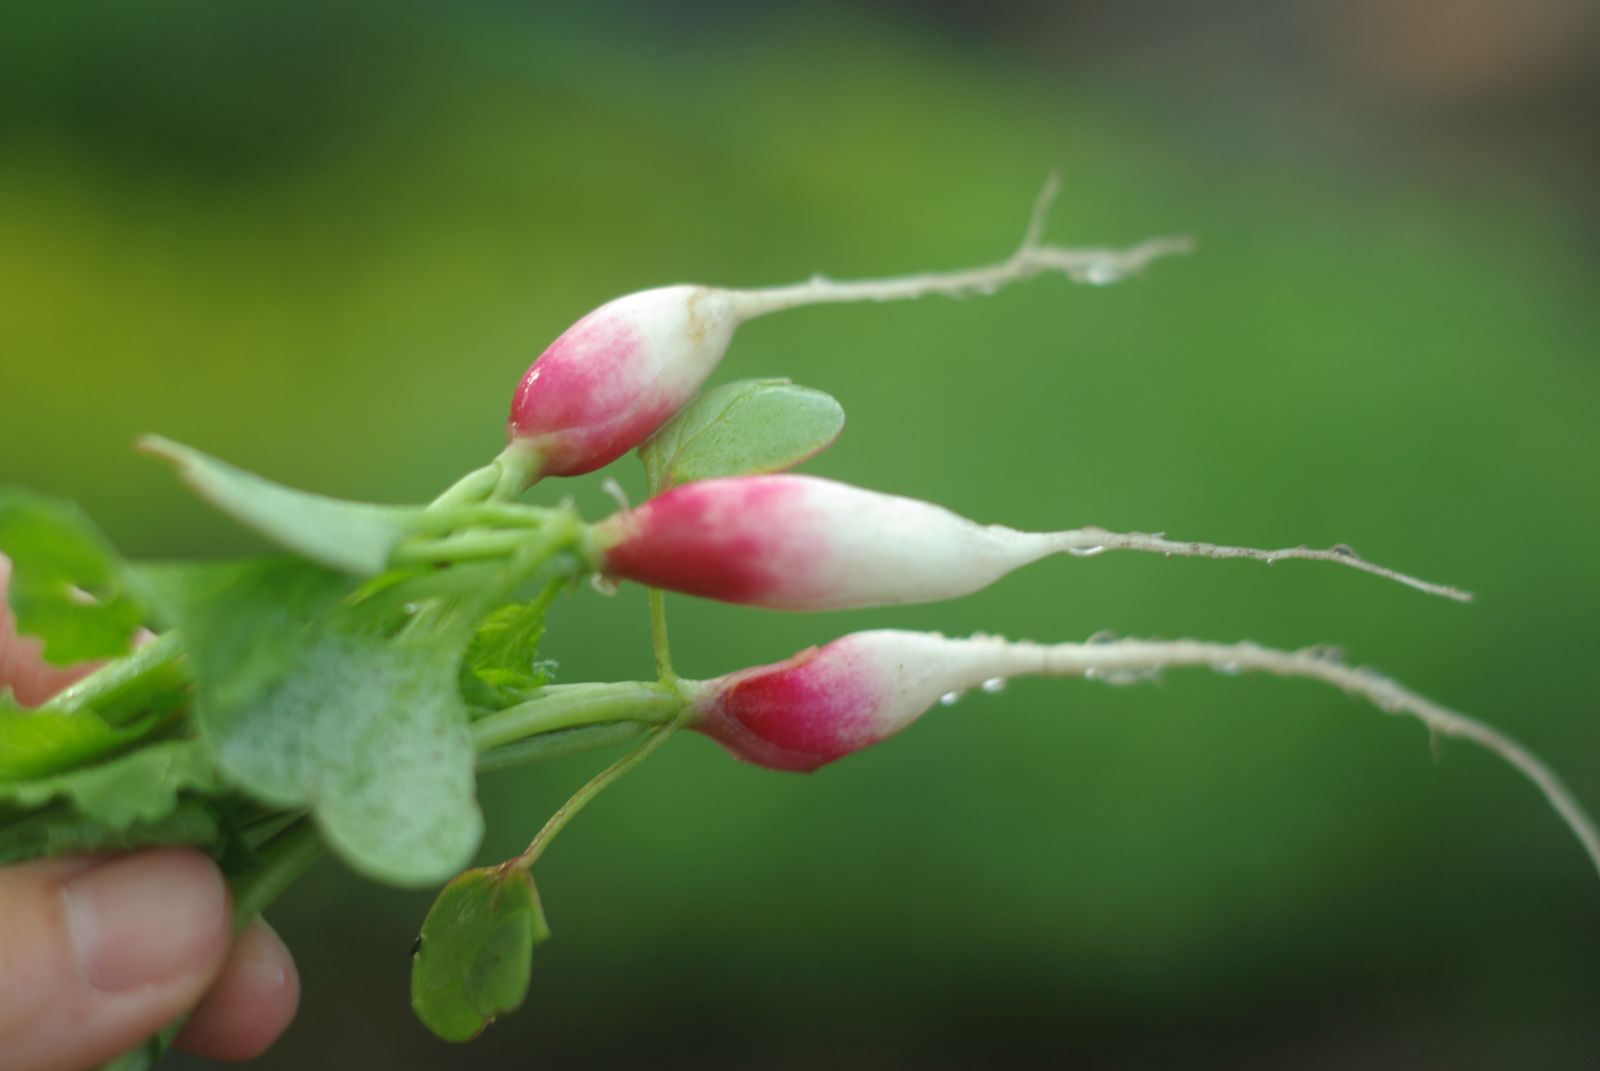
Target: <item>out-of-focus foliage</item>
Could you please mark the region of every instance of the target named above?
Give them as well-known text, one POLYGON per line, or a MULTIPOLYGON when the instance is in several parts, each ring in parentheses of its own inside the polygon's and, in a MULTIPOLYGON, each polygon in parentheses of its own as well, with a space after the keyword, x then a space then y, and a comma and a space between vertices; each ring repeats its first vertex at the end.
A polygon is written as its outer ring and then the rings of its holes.
MULTIPOLYGON (((1049 167, 1065 179, 1050 238, 1098 245, 1191 231, 1201 251, 1105 291, 1044 279, 988 299, 797 311, 742 329, 718 380, 785 375, 839 397, 851 416, 845 435, 810 470, 1027 528, 1092 524, 1259 545, 1348 542, 1372 558, 1480 593, 1464 608, 1338 570, 1125 557, 1050 561, 958 604, 847 615, 787 616, 671 600, 679 668, 706 677, 874 624, 1079 639, 1097 630, 1298 644, 1327 641, 1550 755, 1591 807, 1600 807, 1600 720, 1596 720, 1600 407, 1589 160, 1567 141, 1586 96, 1582 75, 1550 58, 1554 86, 1440 93, 1392 76, 1348 22, 1383 5, 1333 5, 1293 33, 1278 5, 1206 5, 1210 14, 1100 22, 1038 4, 1002 19, 915 7, 755 15, 717 5, 607 5, 561 19, 519 5, 120 5, 101 1, 8 14, 0 47, 0 479, 75 498, 133 556, 221 556, 260 548, 129 448, 137 433, 165 433, 299 488, 396 502, 424 499, 498 451, 510 392, 526 363, 579 314, 617 293, 675 281, 757 284, 957 266, 1006 254, 1049 167)), ((263 1066, 547 1064, 928 1067, 1076 1058, 1078 1065, 1585 1067, 1600 1044, 1600 893, 1577 848, 1528 787, 1487 757, 1445 744, 1308 684, 1173 674, 1156 687, 1037 681, 970 698, 893 741, 808 778, 740 767, 700 739, 679 740, 575 823, 536 874, 557 938, 541 948, 527 1005, 462 1053, 431 1042, 407 1014, 408 949, 429 903, 324 866, 275 912, 308 976, 301 1022, 263 1066)), ((580 593, 555 602, 542 648, 569 681, 647 676, 651 665, 642 597, 580 593)), ((490 860, 513 852, 602 759, 591 754, 485 778, 490 860)), ((539 490, 608 513, 596 476, 539 490)), ((616 473, 637 497, 643 480, 631 459, 616 473)))

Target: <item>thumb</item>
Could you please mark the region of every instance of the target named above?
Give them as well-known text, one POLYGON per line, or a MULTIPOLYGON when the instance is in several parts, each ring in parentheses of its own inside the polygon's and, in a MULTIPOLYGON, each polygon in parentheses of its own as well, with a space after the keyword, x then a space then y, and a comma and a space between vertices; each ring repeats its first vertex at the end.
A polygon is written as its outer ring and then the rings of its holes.
POLYGON ((200 852, 185 849, 149 851, 130 856, 59 859, 0 869, 0 1068, 4 1071, 75 1071, 95 1065, 135 1045, 187 1011, 201 998, 222 966, 229 949, 231 910, 227 887, 215 865, 200 852))

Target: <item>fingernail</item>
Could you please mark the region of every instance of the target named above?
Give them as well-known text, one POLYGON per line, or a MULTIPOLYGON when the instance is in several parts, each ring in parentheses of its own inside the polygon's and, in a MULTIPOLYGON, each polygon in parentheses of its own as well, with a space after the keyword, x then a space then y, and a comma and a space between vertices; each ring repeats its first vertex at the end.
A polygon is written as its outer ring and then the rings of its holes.
POLYGON ((100 990, 117 991, 169 981, 210 964, 227 945, 229 920, 227 889, 212 861, 194 851, 150 851, 97 867, 67 882, 62 891, 70 935, 88 980, 100 990))

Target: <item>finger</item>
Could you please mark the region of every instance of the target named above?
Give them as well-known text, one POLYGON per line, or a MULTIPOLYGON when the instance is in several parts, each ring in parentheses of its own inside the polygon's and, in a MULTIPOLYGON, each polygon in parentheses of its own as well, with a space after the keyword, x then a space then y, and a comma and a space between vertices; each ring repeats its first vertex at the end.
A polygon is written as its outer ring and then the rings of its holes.
POLYGON ((90 671, 93 665, 82 665, 63 667, 49 665, 43 661, 41 644, 34 637, 18 635, 10 608, 4 598, 12 570, 10 560, 0 553, 0 691, 9 685, 18 701, 26 706, 36 705, 90 671))
POLYGON ((177 1046, 193 1054, 218 1060, 246 1060, 261 1055, 287 1027, 297 1009, 300 989, 298 976, 290 953, 273 929, 259 918, 241 934, 221 972, 177 1039, 177 1046))
POLYGON ((60 859, 0 869, 0 1053, 7 1071, 66 1071, 95 1065, 135 1045, 186 1011, 205 993, 225 961, 230 941, 231 908, 227 888, 214 863, 198 851, 172 848, 119 857, 60 859))

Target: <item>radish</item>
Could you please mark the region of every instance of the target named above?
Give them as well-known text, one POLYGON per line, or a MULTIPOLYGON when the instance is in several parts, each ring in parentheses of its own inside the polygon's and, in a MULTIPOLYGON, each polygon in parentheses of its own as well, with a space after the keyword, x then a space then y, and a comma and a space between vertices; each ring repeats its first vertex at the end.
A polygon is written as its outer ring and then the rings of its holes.
POLYGON ((737 324, 731 292, 707 287, 682 285, 653 289, 620 297, 587 314, 558 338, 530 367, 515 392, 508 428, 509 438, 537 455, 537 475, 571 476, 601 468, 639 444, 671 417, 693 396, 724 354, 737 324))
POLYGON ((1228 675, 1248 671, 1323 681, 1370 702, 1386 713, 1415 717, 1436 734, 1466 738, 1499 755, 1530 779, 1572 830, 1599 871, 1600 838, 1575 799, 1548 766, 1510 738, 1477 720, 1450 710, 1369 669, 1346 666, 1332 648, 1318 648, 1289 652, 1243 643, 1092 638, 1089 642, 1044 645, 981 635, 963 639, 897 629, 856 632, 774 664, 743 670, 704 682, 683 682, 693 707, 689 727, 716 740, 737 759, 777 770, 811 771, 898 732, 939 703, 952 704, 967 690, 997 691, 1013 676, 1078 676, 1118 684, 1134 683, 1171 668, 1205 667, 1228 675))
POLYGON ((599 469, 641 443, 692 398, 721 360, 739 323, 781 310, 825 303, 906 300, 936 294, 955 297, 993 292, 1011 283, 1053 270, 1074 280, 1102 286, 1119 280, 1160 257, 1189 249, 1184 239, 1156 239, 1125 250, 1069 249, 1039 244, 1044 216, 1056 188, 1053 180, 1041 194, 1022 245, 1006 260, 986 267, 879 280, 838 282, 819 276, 799 285, 743 290, 676 284, 615 298, 586 315, 554 341, 526 371, 514 395, 507 431, 524 486, 544 476, 572 476, 599 469))
POLYGON ((1140 533, 1112 533, 1098 528, 1030 533, 998 525, 980 525, 932 503, 874 492, 818 477, 781 474, 712 479, 684 485, 598 523, 593 530, 601 571, 610 576, 713 599, 782 610, 817 611, 945 600, 978 591, 1019 567, 1058 552, 1088 557, 1110 549, 1133 549, 1171 555, 1264 560, 1307 559, 1335 562, 1398 581, 1426 592, 1466 601, 1470 596, 1454 588, 1423 582, 1365 561, 1346 546, 1322 551, 1301 547, 1265 550, 1172 540, 1140 533))

